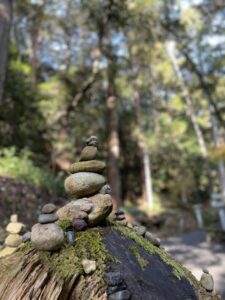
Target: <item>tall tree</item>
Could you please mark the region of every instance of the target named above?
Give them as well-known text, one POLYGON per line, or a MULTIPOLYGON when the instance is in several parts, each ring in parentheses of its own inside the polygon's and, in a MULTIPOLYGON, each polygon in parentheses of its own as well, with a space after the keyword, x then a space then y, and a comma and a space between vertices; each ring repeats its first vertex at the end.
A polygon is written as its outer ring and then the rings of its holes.
POLYGON ((4 85, 6 73, 7 64, 8 52, 9 40, 11 23, 12 19, 12 0, 1 0, 0 3, 0 46, 1 44, 0 51, 0 103, 1 103, 3 96, 4 89, 4 85))

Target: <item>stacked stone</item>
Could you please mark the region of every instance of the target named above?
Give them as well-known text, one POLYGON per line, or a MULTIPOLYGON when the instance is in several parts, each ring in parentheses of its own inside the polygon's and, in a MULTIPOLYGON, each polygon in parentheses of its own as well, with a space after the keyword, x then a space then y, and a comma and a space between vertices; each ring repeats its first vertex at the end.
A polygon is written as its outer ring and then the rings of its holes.
POLYGON ((58 250, 61 246, 64 240, 64 235, 63 231, 58 224, 54 223, 58 220, 58 217, 56 213, 56 206, 50 203, 43 206, 42 211, 38 219, 39 223, 35 224, 32 228, 31 235, 31 241, 33 245, 33 247, 39 250, 43 250, 50 251, 58 250))
POLYGON ((4 243, 5 245, 5 246, 0 252, 0 257, 1 257, 14 253, 17 249, 22 243, 22 236, 20 235, 24 229, 25 225, 19 222, 18 221, 18 216, 15 214, 10 217, 10 223, 7 225, 6 230, 9 234, 6 238, 4 243))
POLYGON ((96 136, 92 136, 86 140, 86 145, 82 151, 79 162, 74 163, 70 166, 69 171, 72 174, 65 179, 65 190, 73 200, 57 211, 60 220, 69 220, 73 222, 74 230, 78 231, 85 230, 89 226, 94 226, 105 220, 112 210, 112 199, 110 195, 110 187, 106 184, 106 180, 102 174, 106 166, 105 163, 96 159, 98 150, 98 140, 96 136))
POLYGON ((124 210, 121 209, 119 210, 116 212, 115 211, 115 215, 114 222, 115 220, 118 224, 126 226, 128 223, 126 219, 124 210))

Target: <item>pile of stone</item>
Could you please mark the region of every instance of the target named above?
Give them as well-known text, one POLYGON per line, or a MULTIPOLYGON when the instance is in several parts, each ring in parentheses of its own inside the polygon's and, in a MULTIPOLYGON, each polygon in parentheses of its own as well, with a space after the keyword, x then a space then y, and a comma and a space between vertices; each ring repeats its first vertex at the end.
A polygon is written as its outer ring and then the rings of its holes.
POLYGON ((44 205, 42 209, 42 213, 39 215, 38 222, 40 222, 36 224, 32 227, 31 236, 31 240, 33 247, 39 250, 43 250, 52 251, 57 250, 62 246, 64 239, 64 233, 60 226, 54 222, 58 221, 58 217, 56 213, 55 214, 57 207, 53 204, 49 203, 49 204, 44 205))
POLYGON ((71 201, 57 211, 60 220, 69 220, 73 222, 73 226, 75 231, 85 230, 89 226, 95 226, 104 221, 111 212, 113 203, 110 194, 110 187, 106 183, 105 177, 102 175, 106 166, 104 162, 97 160, 98 146, 98 140, 96 136, 92 136, 86 140, 86 145, 83 149, 79 161, 72 164, 68 171, 72 174, 65 179, 65 189, 72 201, 71 201))
POLYGON ((118 222, 118 224, 126 226, 128 223, 126 219, 124 210, 121 209, 119 210, 116 212, 115 211, 115 215, 114 222, 115 220, 117 224, 118 222))
POLYGON ((212 293, 214 288, 214 281, 212 276, 207 269, 203 269, 203 274, 201 276, 200 282, 203 287, 208 293, 212 293))
POLYGON ((116 271, 117 272, 107 272, 104 277, 108 287, 107 288, 107 292, 108 300, 128 300, 131 298, 131 294, 127 288, 127 286, 121 275, 121 273, 116 271))
POLYGON ((6 229, 7 233, 9 233, 5 240, 4 244, 4 248, 0 251, 0 257, 1 257, 14 253, 17 249, 22 243, 22 238, 21 234, 23 231, 25 227, 23 223, 18 222, 18 216, 15 214, 13 214, 10 218, 10 222, 7 226, 6 229))

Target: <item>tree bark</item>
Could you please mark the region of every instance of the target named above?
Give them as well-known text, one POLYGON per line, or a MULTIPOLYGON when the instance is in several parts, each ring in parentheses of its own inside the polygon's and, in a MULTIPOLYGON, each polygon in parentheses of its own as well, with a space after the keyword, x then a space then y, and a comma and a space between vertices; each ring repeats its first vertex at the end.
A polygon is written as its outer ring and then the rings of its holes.
POLYGON ((8 47, 10 34, 10 30, 12 18, 12 0, 0 0, 0 52, 0 103, 2 102, 4 89, 4 85, 6 73, 8 54, 8 47))

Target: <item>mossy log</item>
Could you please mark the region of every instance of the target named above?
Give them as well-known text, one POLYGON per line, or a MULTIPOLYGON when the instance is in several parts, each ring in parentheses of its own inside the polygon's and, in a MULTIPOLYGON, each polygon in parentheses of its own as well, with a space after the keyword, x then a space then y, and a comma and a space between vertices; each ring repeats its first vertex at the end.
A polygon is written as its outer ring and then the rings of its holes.
POLYGON ((170 299, 177 300, 184 299, 214 300, 219 299, 219 297, 206 292, 188 270, 174 260, 162 249, 157 248, 143 238, 138 236, 130 229, 116 225, 97 227, 77 234, 77 241, 75 246, 70 246, 67 242, 60 251, 50 253, 33 249, 29 242, 13 254, 0 260, 1 269, 0 276, 0 300, 64 300, 69 299, 73 300, 78 299, 82 300, 107 299, 107 285, 104 279, 104 273, 110 271, 120 271, 133 300, 158 300, 170 299), (83 258, 91 259, 97 261, 97 269, 92 275, 85 275, 82 266, 81 262, 83 258))

